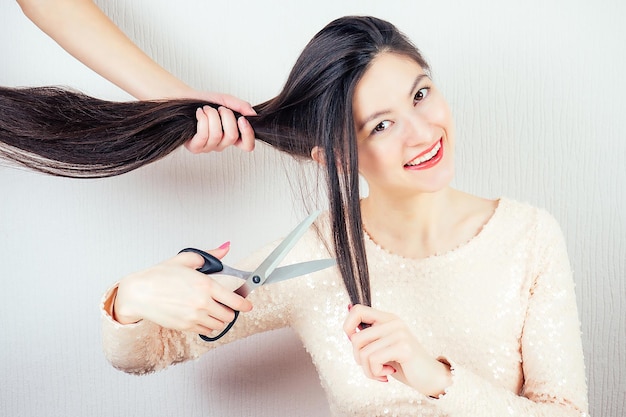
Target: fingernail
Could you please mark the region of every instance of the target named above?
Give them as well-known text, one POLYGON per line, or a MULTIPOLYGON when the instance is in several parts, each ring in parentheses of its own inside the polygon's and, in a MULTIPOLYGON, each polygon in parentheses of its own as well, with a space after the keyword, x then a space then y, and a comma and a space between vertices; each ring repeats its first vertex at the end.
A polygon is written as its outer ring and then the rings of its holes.
POLYGON ((228 241, 224 243, 217 249, 225 249, 230 247, 231 242, 229 241, 228 241))
POLYGON ((352 311, 351 310, 353 306, 351 303, 349 304, 348 305, 348 311, 352 311))

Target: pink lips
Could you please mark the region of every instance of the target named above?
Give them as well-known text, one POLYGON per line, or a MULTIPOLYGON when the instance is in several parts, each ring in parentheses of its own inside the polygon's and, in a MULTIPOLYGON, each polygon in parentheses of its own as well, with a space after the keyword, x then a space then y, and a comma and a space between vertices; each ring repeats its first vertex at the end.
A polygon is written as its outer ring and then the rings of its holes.
POLYGON ((413 170, 422 170, 431 168, 436 165, 440 162, 443 156, 443 146, 442 139, 441 139, 428 149, 424 151, 411 160, 412 161, 430 152, 438 144, 442 145, 441 146, 438 152, 430 159, 418 165, 413 166, 405 165, 404 169, 413 170))

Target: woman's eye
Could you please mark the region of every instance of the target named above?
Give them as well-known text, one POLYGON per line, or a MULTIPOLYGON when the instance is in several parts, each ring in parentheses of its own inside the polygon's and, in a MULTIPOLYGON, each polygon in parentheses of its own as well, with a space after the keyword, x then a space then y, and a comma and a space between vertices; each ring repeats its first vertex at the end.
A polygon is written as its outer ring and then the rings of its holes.
POLYGON ((386 120, 385 120, 376 125, 374 129, 374 133, 376 133, 381 132, 385 130, 390 126, 391 122, 386 120))
POLYGON ((427 97, 427 96, 429 93, 429 87, 424 87, 417 91, 417 92, 414 97, 414 101, 420 101, 427 97))

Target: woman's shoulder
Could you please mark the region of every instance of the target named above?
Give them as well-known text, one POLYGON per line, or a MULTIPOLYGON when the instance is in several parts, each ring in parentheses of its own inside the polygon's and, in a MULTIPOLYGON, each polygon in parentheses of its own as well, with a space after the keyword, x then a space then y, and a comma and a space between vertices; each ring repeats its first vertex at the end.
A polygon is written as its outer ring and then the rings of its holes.
POLYGON ((545 208, 525 202, 507 197, 500 197, 498 200, 498 209, 504 212, 509 216, 517 218, 528 218, 536 220, 546 221, 548 219, 554 219, 551 213, 545 208))
POLYGON ((522 228, 531 231, 539 232, 542 234, 561 234, 561 229, 559 224, 555 217, 546 209, 532 204, 505 197, 501 197, 498 201, 498 206, 496 210, 497 220, 508 227, 522 228))

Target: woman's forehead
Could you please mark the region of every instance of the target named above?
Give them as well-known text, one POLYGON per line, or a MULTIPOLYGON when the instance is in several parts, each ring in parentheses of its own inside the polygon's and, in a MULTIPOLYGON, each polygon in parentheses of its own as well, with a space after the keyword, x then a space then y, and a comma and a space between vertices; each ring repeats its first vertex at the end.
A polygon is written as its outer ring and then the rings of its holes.
POLYGON ((414 89, 419 79, 427 75, 420 65, 410 57, 393 53, 382 53, 376 56, 357 84, 353 98, 354 117, 357 125, 371 115, 382 111, 405 97, 411 97, 414 93, 414 89))

